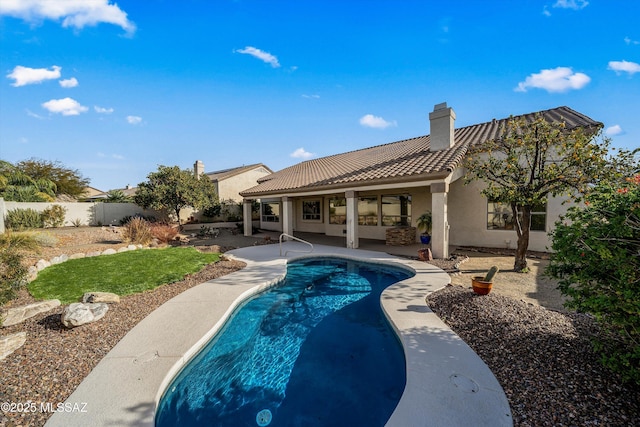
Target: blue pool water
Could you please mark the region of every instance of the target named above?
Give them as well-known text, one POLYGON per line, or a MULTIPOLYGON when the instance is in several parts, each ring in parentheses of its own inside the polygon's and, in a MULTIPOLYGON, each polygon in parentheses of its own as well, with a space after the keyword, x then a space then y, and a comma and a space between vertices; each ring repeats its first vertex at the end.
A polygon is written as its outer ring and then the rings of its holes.
POLYGON ((211 341, 180 373, 169 386, 161 400, 156 415, 156 426, 382 426, 389 419, 403 392, 406 380, 404 357, 401 345, 385 318, 380 307, 380 295, 385 288, 412 275, 404 269, 358 262, 336 258, 315 258, 289 263, 285 280, 241 305, 224 327, 211 341))

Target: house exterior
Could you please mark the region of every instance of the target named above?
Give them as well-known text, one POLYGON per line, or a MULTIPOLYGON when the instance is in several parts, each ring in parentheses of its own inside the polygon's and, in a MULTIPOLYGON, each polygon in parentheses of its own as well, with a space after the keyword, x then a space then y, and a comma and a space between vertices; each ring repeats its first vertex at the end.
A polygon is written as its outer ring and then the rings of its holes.
POLYGON ((235 202, 242 202, 243 198, 240 194, 240 191, 250 186, 254 186, 259 180, 273 173, 273 171, 265 165, 261 163, 204 173, 204 164, 199 160, 194 163, 194 170, 197 176, 204 175, 210 178, 215 185, 219 200, 232 200, 235 202))
MULTIPOLYGON (((435 258, 447 258, 449 245, 463 245, 493 247, 515 247, 517 239, 508 207, 490 202, 481 195, 482 183, 478 181, 464 186, 465 171, 462 162, 470 147, 497 137, 508 118, 454 129, 456 114, 445 102, 435 106, 429 117, 431 134, 387 144, 302 162, 259 179, 258 184, 239 193, 244 197, 245 218, 253 200, 261 199, 261 228, 275 230, 290 234, 296 231, 321 233, 334 236, 346 236, 346 247, 358 248, 360 238, 385 240, 389 229, 415 227, 417 218, 426 211, 431 211, 433 220, 431 247, 435 258)), ((550 244, 547 234, 555 222, 566 209, 562 198, 550 198, 545 206, 533 213, 529 250, 546 251, 550 244)), ((550 121, 564 121, 569 129, 575 127, 600 128, 602 124, 566 106, 538 112, 550 121)), ((523 115, 527 119, 533 119, 537 112, 523 115)), ((245 235, 251 235, 251 228, 245 224, 245 235)))

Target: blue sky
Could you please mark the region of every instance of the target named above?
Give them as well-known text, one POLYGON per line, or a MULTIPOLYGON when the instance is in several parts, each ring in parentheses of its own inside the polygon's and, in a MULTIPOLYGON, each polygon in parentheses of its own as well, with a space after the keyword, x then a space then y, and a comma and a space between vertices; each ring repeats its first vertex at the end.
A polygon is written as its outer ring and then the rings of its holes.
POLYGON ((190 168, 197 159, 204 161, 206 172, 261 162, 276 171, 300 161, 428 134, 428 114, 436 103, 447 102, 457 113, 456 127, 566 105, 601 122, 617 147, 632 149, 640 146, 640 2, 635 0, 401 1, 118 0, 1 0, 0 5, 0 159, 15 162, 33 157, 55 161, 80 171, 97 188, 105 190, 139 184, 161 164, 190 168))

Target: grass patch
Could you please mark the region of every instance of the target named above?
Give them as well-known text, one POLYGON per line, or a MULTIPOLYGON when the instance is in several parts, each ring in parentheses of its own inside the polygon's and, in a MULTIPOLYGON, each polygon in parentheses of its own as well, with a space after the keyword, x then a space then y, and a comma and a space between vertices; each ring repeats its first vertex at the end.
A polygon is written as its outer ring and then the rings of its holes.
POLYGON ((97 291, 114 293, 121 296, 153 289, 161 285, 182 280, 185 275, 199 271, 206 265, 220 259, 220 254, 202 253, 193 248, 165 248, 167 249, 138 250, 109 255, 77 259, 54 265, 42 270, 36 279, 28 285, 29 292, 35 299, 58 299, 64 304, 78 301, 85 292, 97 291))

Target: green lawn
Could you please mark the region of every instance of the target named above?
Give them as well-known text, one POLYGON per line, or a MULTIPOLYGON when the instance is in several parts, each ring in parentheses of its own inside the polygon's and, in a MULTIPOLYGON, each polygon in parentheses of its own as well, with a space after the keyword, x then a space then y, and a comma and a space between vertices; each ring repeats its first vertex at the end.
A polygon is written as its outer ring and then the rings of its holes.
POLYGON ((202 253, 193 248, 168 248, 164 249, 130 251, 116 254, 70 260, 60 264, 53 265, 41 271, 36 279, 28 285, 29 292, 37 299, 59 299, 63 304, 77 302, 85 292, 96 291, 111 292, 122 296, 155 288, 163 284, 179 281, 187 274, 199 271, 206 265, 219 260, 220 254, 202 253))

